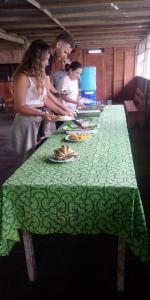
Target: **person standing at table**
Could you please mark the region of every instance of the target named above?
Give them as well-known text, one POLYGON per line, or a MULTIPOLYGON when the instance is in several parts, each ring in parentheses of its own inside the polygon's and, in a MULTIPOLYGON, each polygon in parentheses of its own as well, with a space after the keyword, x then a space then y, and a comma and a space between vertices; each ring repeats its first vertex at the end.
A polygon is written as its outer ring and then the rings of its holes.
POLYGON ((62 61, 63 62, 68 63, 64 61, 67 59, 74 48, 75 46, 75 44, 72 38, 69 34, 65 33, 61 33, 61 34, 57 36, 55 40, 50 47, 50 54, 49 63, 47 67, 46 68, 46 74, 50 76, 52 71, 53 63, 58 59, 62 61))
MULTIPOLYGON (((55 86, 50 80, 50 89, 53 94, 57 96, 59 96, 58 90, 58 86, 61 79, 62 78, 65 74, 66 73, 65 68, 65 64, 69 64, 71 61, 69 58, 69 56, 72 51, 75 47, 75 45, 74 41, 71 36, 67 33, 61 33, 61 34, 57 36, 55 40, 50 47, 50 53, 49 64, 46 68, 46 74, 50 76, 51 76, 51 74, 54 62, 58 59, 59 61, 60 59, 63 64, 63 72, 61 72, 61 77, 60 79, 60 76, 57 76, 57 83, 55 79, 55 86)), ((58 123, 57 121, 56 124, 56 128, 58 128, 58 123)))
MULTIPOLYGON (((46 74, 50 76, 51 76, 52 71, 54 62, 58 59, 59 60, 63 62, 67 59, 74 48, 75 46, 75 44, 71 36, 67 33, 62 33, 56 37, 54 42, 50 45, 50 54, 49 63, 47 67, 46 65, 46 74)), ((55 95, 57 95, 57 90, 51 82, 50 80, 50 88, 51 92, 55 95)))
POLYGON ((73 110, 74 111, 76 110, 77 106, 81 104, 82 102, 79 96, 79 82, 80 76, 82 72, 82 67, 81 63, 77 61, 73 61, 70 65, 67 65, 66 70, 67 73, 66 74, 60 81, 58 86, 58 90, 62 96, 62 101, 64 105, 68 108, 73 110))
POLYGON ((52 82, 55 89, 58 90, 59 84, 60 84, 60 80, 67 74, 66 68, 71 64, 71 59, 68 57, 62 61, 62 66, 61 70, 59 70, 55 72, 53 72, 51 78, 52 78, 52 82))
POLYGON ((14 106, 16 113, 12 126, 10 138, 10 142, 13 149, 15 153, 16 153, 24 159, 28 157, 36 148, 38 132, 40 127, 44 122, 44 131, 46 134, 46 129, 48 122, 55 121, 54 113, 65 115, 72 115, 72 111, 66 108, 50 91, 50 81, 48 76, 46 76, 45 69, 49 59, 50 55, 50 50, 48 44, 41 40, 34 40, 31 44, 25 53, 21 63, 18 67, 15 73, 13 78, 14 90, 14 106))

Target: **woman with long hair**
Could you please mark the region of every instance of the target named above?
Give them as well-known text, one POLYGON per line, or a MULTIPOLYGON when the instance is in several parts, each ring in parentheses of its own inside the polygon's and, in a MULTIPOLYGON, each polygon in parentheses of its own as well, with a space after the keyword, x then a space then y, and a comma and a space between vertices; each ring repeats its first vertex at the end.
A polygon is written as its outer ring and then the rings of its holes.
POLYGON ((14 97, 14 106, 16 113, 15 118, 13 122, 11 133, 11 145, 16 153, 20 155, 24 158, 28 157, 36 148, 38 132, 41 124, 44 124, 44 132, 47 137, 46 129, 48 122, 55 121, 54 113, 65 115, 70 115, 73 113, 68 109, 66 109, 64 105, 50 92, 50 88, 51 84, 48 76, 46 76, 45 69, 49 59, 50 55, 50 49, 48 44, 41 40, 36 40, 31 43, 28 49, 25 53, 21 63, 18 67, 13 77, 14 97))

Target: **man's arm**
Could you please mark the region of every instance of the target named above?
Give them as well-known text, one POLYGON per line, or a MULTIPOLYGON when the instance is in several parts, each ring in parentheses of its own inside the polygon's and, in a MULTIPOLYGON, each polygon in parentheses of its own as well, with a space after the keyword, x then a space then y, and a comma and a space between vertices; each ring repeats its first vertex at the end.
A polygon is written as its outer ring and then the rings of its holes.
POLYGON ((57 94, 58 94, 58 92, 55 88, 49 78, 49 88, 52 93, 57 94))
POLYGON ((65 115, 69 115, 73 116, 74 115, 72 111, 73 110, 68 109, 62 102, 61 104, 61 101, 56 98, 51 91, 50 88, 52 86, 52 82, 50 85, 50 80, 48 77, 46 80, 47 96, 47 98, 45 100, 45 105, 54 112, 60 114, 65 115))

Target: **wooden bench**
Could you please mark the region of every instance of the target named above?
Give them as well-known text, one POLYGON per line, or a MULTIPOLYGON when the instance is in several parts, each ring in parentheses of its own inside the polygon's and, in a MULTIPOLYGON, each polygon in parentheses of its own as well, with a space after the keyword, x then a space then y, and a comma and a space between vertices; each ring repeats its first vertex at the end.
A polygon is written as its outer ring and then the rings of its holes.
POLYGON ((128 127, 131 128, 137 125, 142 128, 145 127, 145 110, 146 98, 144 93, 138 88, 137 88, 135 93, 134 98, 133 100, 126 100, 124 101, 125 111, 126 111, 128 127))

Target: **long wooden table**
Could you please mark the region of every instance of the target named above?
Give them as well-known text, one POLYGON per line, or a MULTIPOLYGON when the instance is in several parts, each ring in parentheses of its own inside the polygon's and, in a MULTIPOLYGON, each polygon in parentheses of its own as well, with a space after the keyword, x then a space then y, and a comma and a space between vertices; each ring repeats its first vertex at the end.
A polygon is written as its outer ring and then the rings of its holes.
POLYGON ((64 234, 97 234, 104 233, 114 235, 118 237, 118 261, 117 269, 118 273, 117 284, 117 290, 124 290, 124 274, 125 242, 129 246, 131 250, 142 262, 150 262, 150 247, 143 208, 136 180, 125 117, 124 109, 122 105, 113 105, 105 107, 98 120, 98 126, 97 133, 89 140, 83 142, 71 143, 63 140, 66 135, 58 132, 50 138, 3 184, 1 194, 1 232, 0 255, 9 255, 10 251, 15 243, 20 240, 18 232, 19 229, 23 230, 23 235, 29 275, 30 280, 34 281, 36 276, 34 254, 31 234, 51 234, 55 233, 64 234), (76 151, 80 153, 80 158, 75 161, 67 163, 53 163, 48 160, 49 155, 63 144, 69 145, 76 151))

